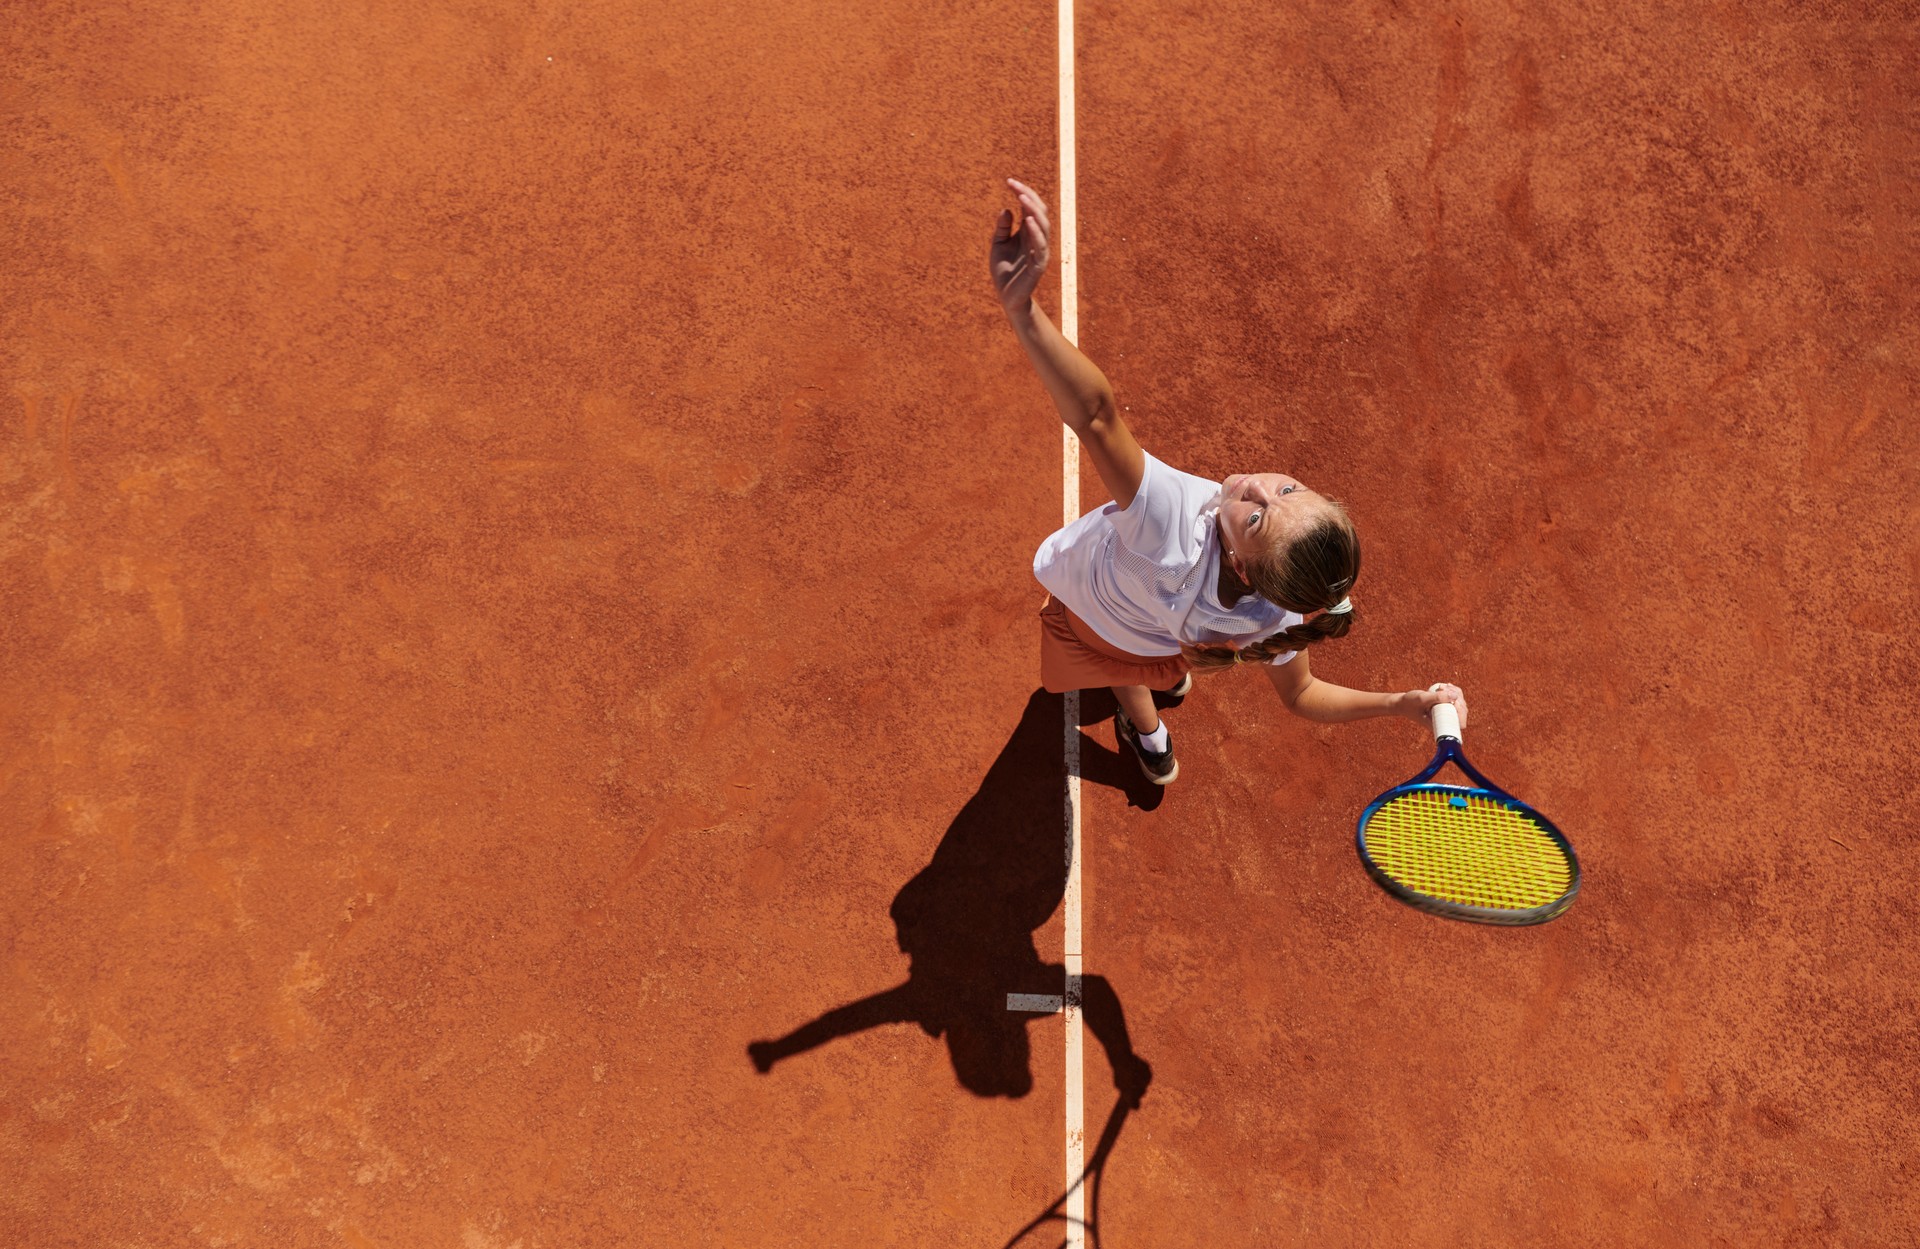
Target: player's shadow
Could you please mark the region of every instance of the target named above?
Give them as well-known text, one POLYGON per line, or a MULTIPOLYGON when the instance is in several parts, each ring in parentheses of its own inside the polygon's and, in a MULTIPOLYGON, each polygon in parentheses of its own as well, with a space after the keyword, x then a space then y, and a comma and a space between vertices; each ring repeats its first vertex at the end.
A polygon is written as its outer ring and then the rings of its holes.
MULTIPOLYGON (((1062 902, 1066 883, 1063 698, 1036 690, 1013 733, 973 795, 954 818, 928 864, 902 887, 890 906, 900 948, 911 960, 906 982, 828 1011, 779 1038, 751 1043, 748 1056, 759 1071, 835 1039, 884 1024, 915 1023, 930 1036, 945 1038, 959 1084, 979 1096, 1023 1097, 1033 1086, 1027 1026, 1041 1015, 1009 1009, 1009 993, 1060 997, 1065 983, 1065 968, 1040 959, 1033 936, 1062 902)), ((1151 1070, 1131 1049, 1118 996, 1102 977, 1083 977, 1083 1019, 1104 1050, 1124 1104, 1138 1105, 1151 1070)), ((1145 780, 1136 762, 1081 734, 1082 781, 1122 789, 1133 806, 1151 809, 1163 791, 1145 780)), ((1086 724, 1113 713, 1111 694, 1084 693, 1080 721, 1086 724)))

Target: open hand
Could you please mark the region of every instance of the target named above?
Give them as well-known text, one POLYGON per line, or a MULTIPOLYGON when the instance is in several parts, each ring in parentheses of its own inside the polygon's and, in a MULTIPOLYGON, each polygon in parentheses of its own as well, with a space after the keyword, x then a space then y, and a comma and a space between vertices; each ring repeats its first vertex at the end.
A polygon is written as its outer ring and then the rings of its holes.
POLYGON ((1115 1086, 1123 1103, 1131 1109, 1138 1109, 1151 1082, 1152 1072, 1150 1065, 1131 1051, 1118 1056, 1113 1062, 1113 1075, 1115 1086))
POLYGON ((1051 228, 1045 204, 1036 193, 1019 181, 1010 178, 1006 181, 1020 202, 1020 214, 1017 220, 1013 210, 1003 209, 997 220, 990 251, 990 275, 1003 308, 1012 313, 1026 308, 1050 259, 1049 238, 1051 228))

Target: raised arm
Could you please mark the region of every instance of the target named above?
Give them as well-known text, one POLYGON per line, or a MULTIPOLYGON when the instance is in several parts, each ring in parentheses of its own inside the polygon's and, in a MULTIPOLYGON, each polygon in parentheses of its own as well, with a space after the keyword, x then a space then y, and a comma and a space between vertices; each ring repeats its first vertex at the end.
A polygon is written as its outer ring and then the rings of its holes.
POLYGON ((990 273, 1008 318, 1066 425, 1074 431, 1118 505, 1129 507, 1144 474, 1144 453, 1122 419, 1110 385, 1103 373, 1053 325, 1032 297, 1049 259, 1050 224, 1044 203, 1030 188, 1010 178, 1008 182, 1021 202, 1023 221, 1015 224, 1012 211, 1003 209, 996 224, 990 255, 990 273))

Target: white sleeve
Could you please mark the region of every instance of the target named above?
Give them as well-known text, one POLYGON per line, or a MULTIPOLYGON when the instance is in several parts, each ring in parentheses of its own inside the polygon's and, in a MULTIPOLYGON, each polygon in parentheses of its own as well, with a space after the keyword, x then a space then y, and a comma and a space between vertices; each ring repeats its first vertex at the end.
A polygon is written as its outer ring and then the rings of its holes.
POLYGON ((1183 496, 1177 476, 1150 453, 1143 452, 1143 476, 1134 498, 1126 509, 1112 512, 1110 521, 1122 544, 1131 551, 1157 558, 1174 542, 1178 527, 1183 519, 1183 496))

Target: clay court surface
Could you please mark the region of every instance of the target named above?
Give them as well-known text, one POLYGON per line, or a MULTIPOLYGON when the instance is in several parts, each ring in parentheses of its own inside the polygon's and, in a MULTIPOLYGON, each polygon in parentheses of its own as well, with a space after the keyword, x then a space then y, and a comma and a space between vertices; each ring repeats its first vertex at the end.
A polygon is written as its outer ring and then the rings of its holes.
MULTIPOLYGON (((1060 424, 992 298, 984 252, 1010 174, 1057 202, 1055 11, 1049 4, 186 3, 25 3, 5 16, 0 195, 8 234, 0 313, 0 1241, 8 1245, 417 1247, 1003 1245, 1064 1190, 1064 1017, 1006 1011, 1006 992, 1062 992, 1062 701, 1038 693, 1033 549, 1062 516, 1060 424), (746 1047, 786 1036, 795 1052, 759 1074, 746 1047)), ((1083 765, 1084 961, 1123 1015, 1132 1057, 1087 1032, 1086 1137, 1115 1124, 1095 1212, 1101 1246, 1910 1246, 1920 1240, 1915 627, 1919 614, 1920 25, 1900 5, 1094 4, 1078 12, 1079 332, 1147 449, 1196 474, 1284 470, 1348 502, 1366 550, 1352 635, 1313 652, 1316 675, 1361 688, 1464 687, 1472 759, 1567 830, 1586 871, 1574 909, 1543 927, 1503 931, 1422 916, 1388 899, 1356 863, 1352 823, 1367 799, 1424 763, 1431 741, 1406 720, 1323 728, 1291 717, 1255 674, 1209 676, 1169 719, 1183 774, 1163 795, 1142 783, 1089 695, 1083 765), (1152 1066, 1142 1107, 1113 1120, 1112 1060, 1152 1066)))

